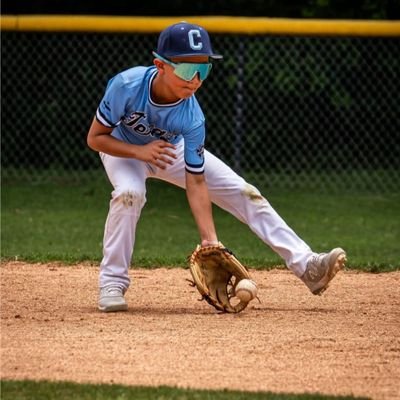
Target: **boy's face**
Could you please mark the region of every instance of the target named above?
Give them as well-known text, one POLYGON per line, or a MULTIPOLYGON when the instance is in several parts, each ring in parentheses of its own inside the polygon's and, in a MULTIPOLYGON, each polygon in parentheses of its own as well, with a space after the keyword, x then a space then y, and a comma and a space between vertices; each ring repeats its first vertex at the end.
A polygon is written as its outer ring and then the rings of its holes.
MULTIPOLYGON (((154 63, 162 75, 164 83, 173 94, 179 99, 189 98, 191 96, 201 87, 202 83, 198 74, 195 75, 191 81, 187 81, 177 76, 174 72, 175 68, 162 60, 155 58, 154 63)), ((191 56, 189 57, 174 57, 169 60, 176 64, 183 63, 202 63, 206 64, 210 62, 208 56, 191 56)))

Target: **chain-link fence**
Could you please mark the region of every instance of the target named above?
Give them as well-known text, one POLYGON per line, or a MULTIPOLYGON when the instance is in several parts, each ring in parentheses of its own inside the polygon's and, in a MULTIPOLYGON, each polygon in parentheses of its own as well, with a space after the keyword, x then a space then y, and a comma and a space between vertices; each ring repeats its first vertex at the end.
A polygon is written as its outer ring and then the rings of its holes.
MULTIPOLYGON (((257 185, 281 188, 302 187, 333 190, 357 189, 387 192, 400 190, 400 101, 399 96, 400 38, 359 38, 213 34, 213 48, 224 55, 224 60, 216 63, 211 74, 197 95, 207 118, 207 148, 257 185)), ((2 180, 25 178, 35 182, 49 176, 66 176, 83 181, 102 168, 98 156, 86 146, 86 135, 109 78, 120 71, 135 65, 150 65, 152 61, 151 51, 156 47, 157 34, 141 34, 13 32, 2 32, 2 180)))

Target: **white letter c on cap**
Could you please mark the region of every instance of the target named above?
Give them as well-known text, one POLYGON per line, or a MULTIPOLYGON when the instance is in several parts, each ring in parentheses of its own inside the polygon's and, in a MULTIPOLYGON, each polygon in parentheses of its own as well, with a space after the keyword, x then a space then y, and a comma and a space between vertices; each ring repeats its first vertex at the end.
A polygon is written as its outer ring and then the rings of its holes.
POLYGON ((198 30, 193 29, 188 32, 189 42, 191 49, 196 50, 201 50, 203 46, 203 44, 200 39, 199 41, 198 39, 197 44, 195 42, 195 37, 201 39, 201 34, 199 30, 198 30))

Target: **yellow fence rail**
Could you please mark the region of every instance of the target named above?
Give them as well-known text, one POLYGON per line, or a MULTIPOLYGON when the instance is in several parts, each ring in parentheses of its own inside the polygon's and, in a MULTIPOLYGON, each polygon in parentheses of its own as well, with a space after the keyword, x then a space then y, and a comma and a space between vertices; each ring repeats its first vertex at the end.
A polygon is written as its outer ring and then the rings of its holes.
POLYGON ((344 20, 291 19, 277 18, 224 17, 189 16, 185 17, 127 17, 111 16, 55 15, 41 16, 33 15, 2 15, 1 20, 1 30, 8 31, 25 31, 104 32, 122 32, 155 33, 159 32, 169 25, 182 20, 201 25, 213 33, 229 33, 255 35, 253 34, 331 36, 376 36, 387 37, 400 36, 400 21, 344 20))

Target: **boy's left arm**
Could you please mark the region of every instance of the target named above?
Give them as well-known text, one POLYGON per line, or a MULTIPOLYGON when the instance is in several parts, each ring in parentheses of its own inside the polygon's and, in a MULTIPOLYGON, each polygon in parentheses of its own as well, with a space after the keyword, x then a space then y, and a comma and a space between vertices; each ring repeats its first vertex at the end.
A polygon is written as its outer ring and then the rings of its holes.
POLYGON ((199 231, 202 246, 215 245, 218 241, 213 218, 212 211, 212 206, 204 174, 193 174, 186 171, 186 192, 190 207, 199 231))

